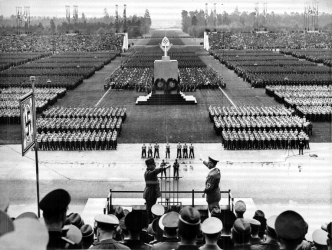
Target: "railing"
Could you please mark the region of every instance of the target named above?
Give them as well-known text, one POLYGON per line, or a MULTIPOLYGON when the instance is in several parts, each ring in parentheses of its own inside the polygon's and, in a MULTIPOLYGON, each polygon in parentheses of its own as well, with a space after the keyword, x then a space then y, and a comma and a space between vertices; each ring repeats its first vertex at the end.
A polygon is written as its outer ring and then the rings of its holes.
MULTIPOLYGON (((122 191, 117 191, 110 189, 104 209, 104 214, 110 214, 113 210, 112 195, 118 193, 139 193, 143 194, 144 191, 128 191, 120 190, 122 191)), ((191 194, 192 203, 191 206, 195 208, 195 204, 194 202, 195 198, 195 194, 202 194, 205 192, 201 191, 196 191, 193 189, 190 191, 161 191, 162 194, 176 194, 178 198, 178 194, 191 194)), ((231 193, 231 189, 227 191, 220 191, 221 194, 228 194, 228 209, 233 212, 234 212, 234 199, 231 193)), ((169 205, 171 203, 175 203, 173 202, 169 202, 165 205, 169 205)))

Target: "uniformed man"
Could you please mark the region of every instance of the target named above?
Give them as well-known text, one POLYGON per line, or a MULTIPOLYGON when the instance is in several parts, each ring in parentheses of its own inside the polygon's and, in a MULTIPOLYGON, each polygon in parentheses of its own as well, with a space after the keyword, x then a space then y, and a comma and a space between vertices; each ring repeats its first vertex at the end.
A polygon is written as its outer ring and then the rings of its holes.
MULTIPOLYGON (((157 199, 157 198, 161 196, 159 183, 157 175, 163 171, 162 168, 156 168, 156 166, 155 162, 153 158, 150 158, 145 161, 147 168, 144 175, 146 186, 143 195, 143 197, 146 201, 146 207, 148 218, 148 223, 152 223, 152 218, 151 207, 156 203, 157 199)), ((170 167, 170 165, 166 167, 166 169, 170 167)))
POLYGON ((211 217, 207 219, 202 223, 201 228, 201 229, 205 236, 205 245, 204 245, 198 249, 203 250, 213 250, 211 249, 217 250, 221 250, 221 249, 217 244, 218 240, 220 236, 223 225, 219 218, 211 217))
POLYGON ((142 159, 146 158, 146 147, 145 143, 143 143, 141 157, 142 159))
POLYGON ((278 241, 277 236, 275 229, 275 221, 277 217, 276 215, 272 215, 267 219, 266 226, 266 237, 265 241, 260 243, 253 246, 252 245, 252 250, 279 250, 280 248, 278 241))
POLYGON ((113 240, 113 236, 114 236, 117 225, 119 225, 119 221, 117 217, 115 215, 111 214, 108 215, 104 214, 100 214, 95 216, 95 225, 96 223, 95 232, 97 238, 97 242, 89 249, 129 249, 128 247, 113 240))
POLYGON ((195 158, 194 153, 194 147, 191 142, 191 145, 189 147, 189 158, 195 158))
POLYGON ((167 164, 164 160, 164 158, 160 164, 160 168, 162 169, 161 174, 161 178, 163 178, 163 174, 164 175, 166 179, 166 168, 165 168, 167 164))
POLYGON ((175 179, 179 179, 179 164, 176 158, 175 161, 173 165, 173 176, 175 179))
POLYGON ((327 250, 328 233, 325 231, 321 229, 318 229, 313 232, 312 237, 314 245, 313 250, 327 250))
POLYGON ((307 231, 307 225, 302 216, 294 211, 288 210, 283 212, 276 218, 275 225, 275 229, 278 236, 278 240, 280 244, 280 249, 291 250, 296 249, 302 242, 305 235, 307 231))
POLYGON ((50 192, 41 200, 39 204, 40 208, 43 212, 44 221, 48 229, 49 235, 49 241, 46 249, 77 249, 78 245, 75 244, 64 237, 63 238, 62 229, 65 223, 68 206, 71 200, 71 198, 68 192, 62 189, 58 189, 50 192))
POLYGON ((244 216, 243 216, 246 211, 246 204, 241 200, 240 200, 236 202, 234 207, 236 216, 238 218, 244 218, 244 216))
POLYGON ((219 202, 221 200, 220 187, 219 189, 220 177, 220 171, 216 166, 218 162, 219 161, 212 159, 210 156, 208 161, 203 161, 200 157, 200 159, 206 167, 210 169, 210 171, 206 179, 205 188, 203 192, 204 192, 202 197, 204 198, 206 193, 207 195, 206 200, 208 204, 208 208, 212 216, 216 216, 220 213, 220 209, 219 202))
POLYGON ((148 147, 148 158, 152 158, 152 147, 151 142, 148 147))
POLYGON ((259 231, 261 224, 258 220, 254 219, 249 219, 250 226, 251 228, 251 232, 250 243, 252 246, 255 245, 262 243, 262 241, 259 236, 259 231))
POLYGON ((183 158, 186 158, 184 159, 188 158, 188 154, 187 149, 188 151, 188 145, 187 147, 186 142, 183 147, 183 158))
POLYGON ((128 231, 128 237, 124 238, 124 239, 121 243, 131 249, 135 249, 146 250, 150 249, 150 245, 146 244, 145 243, 141 241, 140 235, 142 230, 144 226, 140 211, 134 210, 133 211, 127 214, 124 219, 125 230, 128 231))
POLYGON ((167 141, 166 148, 166 154, 165 158, 170 158, 170 146, 168 142, 167 141))
POLYGON ((182 147, 180 143, 180 141, 177 146, 177 157, 175 158, 181 158, 181 151, 182 147))
POLYGON ((303 154, 301 155, 303 155, 304 141, 303 137, 300 137, 299 142, 299 155, 303 154))
POLYGON ((232 238, 234 245, 234 250, 251 250, 250 239, 251 228, 249 222, 246 220, 242 218, 239 218, 235 220, 232 230, 231 229, 232 238))
POLYGON ((159 223, 158 222, 160 228, 162 229, 164 233, 164 237, 163 242, 160 242, 152 246, 152 250, 161 250, 176 249, 180 244, 179 245, 179 240, 177 236, 177 231, 179 220, 179 214, 176 212, 172 211, 170 212, 165 214, 160 218, 159 223))
POLYGON ((201 218, 199 211, 195 208, 190 206, 186 206, 181 209, 179 218, 178 227, 178 234, 181 241, 180 245, 176 250, 188 249, 193 250, 197 250, 199 249, 196 243, 197 236, 200 232, 200 226, 201 218))
POLYGON ((154 146, 154 158, 159 158, 159 146, 157 142, 156 143, 154 146))

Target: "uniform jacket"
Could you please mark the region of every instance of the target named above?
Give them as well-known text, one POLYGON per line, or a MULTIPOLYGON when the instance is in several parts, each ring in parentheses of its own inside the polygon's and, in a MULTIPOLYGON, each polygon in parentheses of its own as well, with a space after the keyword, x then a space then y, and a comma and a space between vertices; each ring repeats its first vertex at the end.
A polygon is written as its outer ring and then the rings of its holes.
POLYGON ((163 169, 161 168, 155 168, 154 170, 148 169, 146 171, 144 175, 146 186, 143 194, 143 198, 146 200, 155 199, 161 196, 159 183, 157 175, 163 171, 163 169))
POLYGON ((208 203, 219 202, 221 198, 220 190, 219 186, 220 180, 220 170, 217 168, 213 168, 209 173, 206 179, 205 188, 204 192, 207 194, 206 199, 206 200, 208 203))
POLYGON ((119 243, 112 239, 106 239, 108 240, 103 240, 97 243, 92 247, 89 249, 121 249, 130 250, 130 248, 126 246, 119 243))
POLYGON ((60 231, 49 231, 49 241, 47 246, 47 250, 64 249, 75 249, 79 248, 79 246, 73 242, 64 237, 63 238, 63 233, 60 231))
POLYGON ((277 241, 273 240, 269 240, 260 244, 254 245, 252 246, 252 250, 279 250, 280 248, 279 243, 277 241))
POLYGON ((165 250, 174 249, 178 248, 180 244, 178 239, 177 238, 173 239, 165 238, 163 242, 158 243, 152 246, 151 250, 165 250))

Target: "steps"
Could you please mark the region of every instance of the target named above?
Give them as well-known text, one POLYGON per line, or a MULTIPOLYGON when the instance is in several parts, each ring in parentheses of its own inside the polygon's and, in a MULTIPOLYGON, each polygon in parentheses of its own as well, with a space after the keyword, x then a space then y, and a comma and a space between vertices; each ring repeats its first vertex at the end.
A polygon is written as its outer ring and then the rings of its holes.
POLYGON ((188 98, 183 94, 172 94, 168 95, 160 94, 151 94, 153 95, 149 95, 146 99, 138 99, 136 103, 138 105, 193 105, 197 104, 196 100, 194 97, 190 98, 188 98))

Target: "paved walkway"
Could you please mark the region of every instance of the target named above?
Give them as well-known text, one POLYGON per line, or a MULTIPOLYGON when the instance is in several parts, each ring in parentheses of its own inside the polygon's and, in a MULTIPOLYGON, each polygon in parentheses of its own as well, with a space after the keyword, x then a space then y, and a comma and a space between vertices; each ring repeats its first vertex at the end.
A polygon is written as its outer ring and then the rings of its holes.
MULTIPOLYGON (((198 159, 199 155, 206 159, 209 155, 221 161, 217 164, 222 174, 220 186, 222 190, 230 189, 235 198, 252 198, 257 208, 263 210, 267 216, 279 213, 287 209, 292 209, 300 212, 308 222, 310 226, 309 230, 314 230, 332 217, 332 170, 332 143, 311 143, 311 150, 305 150, 304 155, 299 156, 297 151, 276 150, 248 151, 223 151, 220 144, 195 144, 195 159, 180 159, 180 176, 184 177, 180 181, 179 190, 203 190, 205 180, 208 170, 198 159), (311 157, 314 153, 318 157, 311 157)), ((82 212, 86 203, 89 198, 105 198, 110 188, 114 190, 144 190, 144 182, 143 177, 145 169, 144 159, 141 159, 141 144, 120 144, 117 151, 84 151, 79 152, 71 151, 43 151, 39 152, 40 193, 41 197, 55 188, 64 188, 69 191, 72 196, 70 211, 82 212)), ((36 211, 36 193, 34 152, 29 152, 25 157, 21 157, 21 145, 0 146, 0 156, 2 160, 0 168, 0 190, 8 194, 11 201, 9 212, 13 217, 24 211, 36 211)), ((176 144, 171 144, 171 157, 170 164, 174 164, 176 144)), ((141 194, 129 195, 121 195, 121 198, 141 198, 141 194)), ((161 157, 164 157, 165 144, 160 144, 161 157)), ((160 158, 156 162, 160 164, 160 158)))

